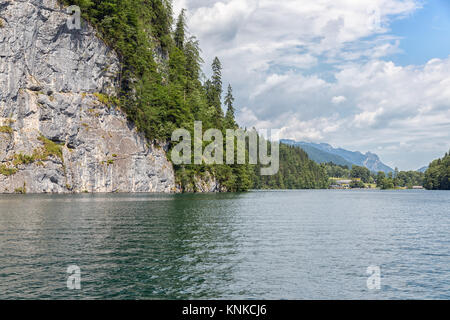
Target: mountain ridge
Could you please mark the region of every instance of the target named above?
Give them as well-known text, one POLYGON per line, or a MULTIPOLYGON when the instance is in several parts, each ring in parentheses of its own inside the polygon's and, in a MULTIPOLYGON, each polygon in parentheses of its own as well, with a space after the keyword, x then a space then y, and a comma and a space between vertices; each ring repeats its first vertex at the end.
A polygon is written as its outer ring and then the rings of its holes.
POLYGON ((304 150, 313 161, 320 163, 332 162, 339 165, 346 165, 350 167, 353 165, 363 166, 374 172, 382 171, 386 173, 393 172, 395 171, 393 169, 382 162, 378 155, 369 151, 364 154, 359 151, 351 151, 341 148, 335 148, 331 145, 327 143, 314 143, 301 141, 299 142, 287 139, 284 139, 279 142, 286 144, 298 146, 304 150))

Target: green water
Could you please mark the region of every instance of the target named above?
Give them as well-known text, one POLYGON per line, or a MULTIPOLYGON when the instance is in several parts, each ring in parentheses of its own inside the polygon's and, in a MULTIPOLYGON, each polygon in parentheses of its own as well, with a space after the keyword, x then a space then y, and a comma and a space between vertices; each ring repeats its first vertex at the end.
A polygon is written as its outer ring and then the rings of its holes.
POLYGON ((277 191, 208 195, 28 195, 0 196, 0 298, 5 299, 303 299, 361 299, 404 298, 450 299, 450 192, 419 191, 324 191, 277 191), (381 290, 368 290, 366 268, 372 265, 381 267, 381 290), (81 290, 67 290, 68 265, 78 265, 81 270, 81 290))

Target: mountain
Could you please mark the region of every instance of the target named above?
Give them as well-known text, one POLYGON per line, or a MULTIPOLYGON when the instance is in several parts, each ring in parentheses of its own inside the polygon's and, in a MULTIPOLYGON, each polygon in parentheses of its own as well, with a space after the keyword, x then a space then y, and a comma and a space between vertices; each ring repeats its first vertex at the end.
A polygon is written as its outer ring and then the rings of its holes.
POLYGON ((328 144, 324 143, 316 144, 318 143, 298 142, 291 140, 281 140, 281 143, 298 146, 306 152, 311 159, 319 163, 323 163, 332 162, 339 165, 346 165, 350 168, 354 165, 363 166, 374 172, 382 171, 386 173, 393 172, 393 169, 381 162, 380 158, 376 154, 369 152, 365 154, 357 151, 356 152, 347 150, 340 148, 335 148, 328 144))
POLYGON ((425 173, 426 171, 429 167, 430 166, 425 166, 417 170, 418 172, 425 173))
POLYGON ((0 6, 0 17, 9 17, 0 26, 0 56, 0 146, 0 193, 142 192, 172 192, 176 188, 174 170, 166 155, 166 146, 153 143, 137 131, 134 125, 129 123, 125 114, 105 101, 113 92, 112 88, 117 87, 117 72, 121 70, 119 57, 98 37, 94 28, 84 23, 82 31, 68 30, 66 24, 69 16, 56 1, 29 0, 25 1, 2 2, 0 6))
POLYGON ((318 148, 302 143, 299 143, 291 140, 282 140, 281 142, 288 145, 301 147, 308 155, 310 159, 318 163, 327 163, 332 162, 338 165, 347 166, 351 168, 353 164, 342 157, 322 150, 318 148))

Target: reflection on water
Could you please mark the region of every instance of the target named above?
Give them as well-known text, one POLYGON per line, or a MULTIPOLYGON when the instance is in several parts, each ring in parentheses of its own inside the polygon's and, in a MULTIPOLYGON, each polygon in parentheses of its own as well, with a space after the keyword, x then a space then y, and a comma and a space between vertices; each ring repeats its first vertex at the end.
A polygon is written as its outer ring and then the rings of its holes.
POLYGON ((242 194, 187 195, 52 195, 0 196, 0 298, 69 298, 174 299, 217 298, 307 299, 450 298, 449 214, 450 194, 446 192, 402 191, 390 192, 370 191, 271 191, 242 194), (81 291, 69 291, 66 286, 66 268, 73 263, 81 268, 82 286, 81 291), (368 291, 366 268, 371 265, 381 266, 383 287, 378 291, 368 291))

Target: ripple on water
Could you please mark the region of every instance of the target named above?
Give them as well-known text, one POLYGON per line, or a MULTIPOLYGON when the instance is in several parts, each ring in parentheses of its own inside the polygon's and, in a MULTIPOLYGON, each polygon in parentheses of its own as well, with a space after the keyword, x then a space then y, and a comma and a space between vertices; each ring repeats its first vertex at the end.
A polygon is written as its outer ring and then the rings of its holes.
POLYGON ((448 192, 407 191, 403 192, 325 191, 252 192, 244 194, 202 195, 52 195, 0 196, 0 299, 43 299, 245 299, 450 299, 449 207, 450 197, 448 192), (66 289, 67 267, 73 263, 81 268, 82 290, 74 291, 66 289), (382 288, 378 291, 368 291, 366 270, 369 265, 381 266, 382 288))

